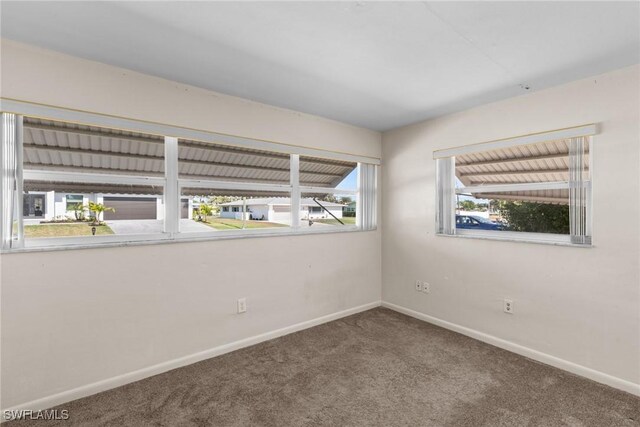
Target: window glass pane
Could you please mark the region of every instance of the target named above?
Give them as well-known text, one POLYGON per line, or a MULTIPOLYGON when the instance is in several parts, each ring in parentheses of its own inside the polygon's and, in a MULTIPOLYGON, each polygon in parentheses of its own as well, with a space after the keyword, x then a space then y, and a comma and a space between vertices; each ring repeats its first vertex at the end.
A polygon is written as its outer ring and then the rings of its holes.
POLYGON ((349 194, 323 194, 303 193, 301 199, 301 211, 300 215, 302 227, 323 228, 330 226, 335 226, 342 227, 356 224, 356 196, 349 194))
POLYGON ((264 151, 195 141, 179 140, 179 177, 183 179, 203 179, 240 182, 253 182, 267 184, 288 184, 290 180, 290 154, 264 151))
POLYGON ((300 156, 300 186, 306 186, 336 188, 355 190, 357 187, 357 163, 353 162, 343 161, 305 156, 300 156))
POLYGON ((52 237, 67 237, 101 235, 137 235, 163 232, 164 205, 161 187, 133 186, 105 184, 92 184, 65 182, 55 182, 24 180, 23 211, 25 239, 52 237))
POLYGON ((484 230, 563 234, 567 236, 570 232, 569 199, 568 190, 536 190, 534 191, 504 192, 504 193, 457 195, 456 200, 456 228, 468 230, 484 230))
POLYGON ((138 175, 162 177, 164 173, 164 137, 76 124, 37 119, 24 117, 24 170, 38 170, 108 174, 138 175))
POLYGON ((272 229, 290 227, 291 219, 291 208, 290 194, 286 192, 273 192, 188 188, 183 188, 182 195, 182 205, 180 231, 184 233, 196 232, 229 231, 265 229, 272 229))
MULTIPOLYGON (((570 139, 553 141, 461 155, 455 157, 455 174, 459 181, 466 186, 475 185, 544 182, 569 181, 569 161, 570 139)), ((588 139, 585 143, 584 170, 586 175, 584 179, 588 179, 589 166, 588 139)))
POLYGON ((357 195, 350 192, 357 191, 358 164, 353 162, 338 161, 306 157, 301 157, 301 171, 304 164, 306 169, 320 171, 329 175, 322 177, 321 182, 309 182, 310 177, 304 177, 304 173, 301 172, 301 186, 326 187, 332 191, 328 192, 318 191, 312 193, 303 191, 301 198, 301 210, 300 215, 302 227, 324 228, 332 226, 342 227, 356 224, 356 205, 357 195), (343 190, 347 193, 342 193, 338 190, 343 190))

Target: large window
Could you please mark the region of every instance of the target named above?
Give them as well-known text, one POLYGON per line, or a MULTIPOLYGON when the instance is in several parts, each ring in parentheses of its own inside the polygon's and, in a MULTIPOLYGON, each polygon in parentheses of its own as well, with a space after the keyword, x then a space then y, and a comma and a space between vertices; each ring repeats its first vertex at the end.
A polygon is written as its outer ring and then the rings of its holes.
POLYGON ((15 109, 23 108, 37 113, 21 115, 2 112, 2 206, 0 220, 3 250, 27 247, 48 247, 125 242, 293 233, 304 233, 341 230, 369 230, 375 228, 376 160, 229 136, 137 122, 16 102, 15 109))
POLYGON ((591 245, 591 168, 590 143, 596 129, 595 125, 584 126, 438 151, 433 154, 436 160, 437 198, 436 230, 438 234, 583 245, 591 245))

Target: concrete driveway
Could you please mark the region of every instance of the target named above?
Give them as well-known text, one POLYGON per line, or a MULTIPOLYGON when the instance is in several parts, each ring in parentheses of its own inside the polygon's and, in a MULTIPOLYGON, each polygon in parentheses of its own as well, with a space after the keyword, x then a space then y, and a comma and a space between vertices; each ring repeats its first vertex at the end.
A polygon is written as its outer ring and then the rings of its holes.
MULTIPOLYGON (((116 235, 127 234, 155 234, 163 232, 163 220, 108 220, 106 222, 116 235)), ((196 232, 207 232, 216 231, 216 230, 203 224, 187 219, 180 219, 180 231, 185 233, 196 232)))

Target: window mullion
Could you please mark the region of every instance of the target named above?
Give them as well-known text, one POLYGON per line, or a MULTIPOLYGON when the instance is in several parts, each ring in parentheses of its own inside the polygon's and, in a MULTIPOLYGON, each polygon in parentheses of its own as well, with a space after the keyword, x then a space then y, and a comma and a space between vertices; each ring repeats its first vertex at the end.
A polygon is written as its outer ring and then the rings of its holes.
POLYGON ((174 137, 165 137, 165 176, 164 199, 165 210, 164 217, 164 232, 174 234, 179 232, 180 210, 180 198, 178 180, 178 139, 174 137))
POLYGON ((300 156, 297 154, 290 154, 290 174, 291 196, 291 227, 295 230, 300 229, 301 193, 299 179, 299 170, 300 156))

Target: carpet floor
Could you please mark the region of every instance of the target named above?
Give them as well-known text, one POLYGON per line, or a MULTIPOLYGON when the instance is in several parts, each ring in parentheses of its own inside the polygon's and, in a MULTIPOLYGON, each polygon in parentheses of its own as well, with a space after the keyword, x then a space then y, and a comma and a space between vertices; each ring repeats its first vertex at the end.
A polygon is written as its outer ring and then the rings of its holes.
POLYGON ((640 426, 640 398, 531 360, 464 336, 383 308, 377 308, 162 374, 59 406, 69 411, 70 419, 66 421, 13 421, 5 425, 120 426, 402 426, 640 426))

